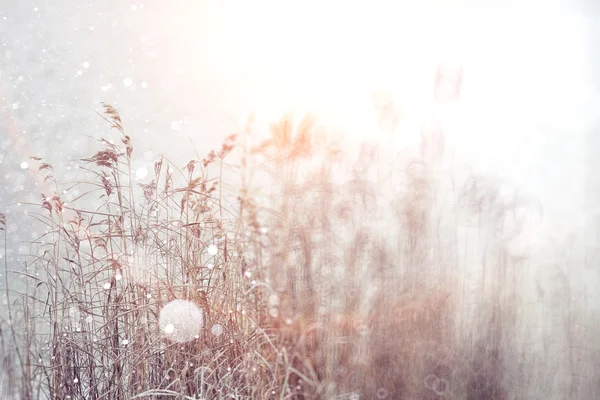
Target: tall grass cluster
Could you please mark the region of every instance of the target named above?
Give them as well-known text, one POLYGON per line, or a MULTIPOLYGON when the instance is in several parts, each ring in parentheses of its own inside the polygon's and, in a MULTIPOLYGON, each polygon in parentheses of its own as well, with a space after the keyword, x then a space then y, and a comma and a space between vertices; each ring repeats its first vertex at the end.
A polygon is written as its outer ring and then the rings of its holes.
MULTIPOLYGON (((38 173, 55 186, 54 193, 42 193, 39 204, 30 204, 29 216, 45 224, 46 232, 30 243, 31 253, 23 265, 9 265, 5 257, 5 275, 24 278, 24 290, 11 290, 7 279, 8 316, 0 321, 1 397, 20 399, 419 399, 499 400, 553 398, 591 399, 600 396, 600 356, 592 325, 599 316, 574 313, 567 278, 561 267, 547 267, 553 277, 535 287, 548 309, 565 311, 553 314, 569 346, 553 348, 553 341, 532 343, 525 340, 533 330, 525 305, 527 255, 515 253, 509 243, 522 231, 524 216, 539 212, 536 203, 502 199, 499 185, 474 175, 461 187, 448 187, 440 177, 438 164, 444 153, 442 133, 434 129, 422 134, 422 150, 386 171, 383 150, 364 143, 357 160, 350 161, 334 138, 321 131, 310 116, 296 124, 288 117, 273 125, 268 139, 257 142, 249 122, 247 128, 226 138, 220 148, 181 165, 160 156, 146 182, 137 183, 131 169, 134 146, 114 108, 105 104, 104 117, 117 137, 100 139, 100 149, 80 164, 90 178, 64 185, 45 161, 37 156, 38 173), (479 253, 478 276, 467 275, 462 253, 479 253), (466 226, 486 240, 475 241, 460 231, 466 226), (238 173, 239 185, 225 181, 225 171, 238 173), (81 194, 67 203, 63 195, 75 189, 81 194)), ((7 225, 7 216, 1 215, 0 229, 7 225)))

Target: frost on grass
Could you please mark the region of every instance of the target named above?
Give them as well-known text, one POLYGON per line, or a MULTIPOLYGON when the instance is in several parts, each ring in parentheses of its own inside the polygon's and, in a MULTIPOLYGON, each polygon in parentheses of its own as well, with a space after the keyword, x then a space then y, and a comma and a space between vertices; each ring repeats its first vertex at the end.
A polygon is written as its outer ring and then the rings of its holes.
POLYGON ((178 299, 170 302, 161 309, 159 316, 159 324, 160 330, 164 337, 173 342, 182 343, 192 341, 199 335, 204 323, 203 311, 194 303, 190 301, 178 299))

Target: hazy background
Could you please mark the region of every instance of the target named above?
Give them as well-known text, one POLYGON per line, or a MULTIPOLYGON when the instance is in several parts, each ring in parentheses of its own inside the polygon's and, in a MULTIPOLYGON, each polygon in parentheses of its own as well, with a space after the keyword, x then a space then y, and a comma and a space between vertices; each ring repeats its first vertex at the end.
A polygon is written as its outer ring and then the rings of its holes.
MULTIPOLYGON (((391 2, 303 2, 293 7, 277 1, 124 1, 110 0, 83 2, 70 0, 0 1, 0 212, 7 213, 10 244, 6 256, 13 264, 22 248, 19 242, 39 236, 32 222, 24 216, 17 201, 38 201, 43 184, 24 163, 34 154, 53 164, 58 177, 68 181, 80 157, 89 156, 98 145, 87 137, 109 136, 108 126, 95 112, 104 100, 121 111, 126 129, 135 142, 134 168, 151 168, 159 152, 183 166, 195 155, 190 140, 202 155, 219 144, 225 135, 240 128, 249 112, 255 112, 259 129, 291 109, 300 117, 306 110, 316 111, 331 128, 346 132, 353 141, 378 135, 370 95, 378 91, 391 92, 405 119, 389 141, 398 151, 414 142, 420 121, 430 113, 432 75, 439 60, 452 60, 464 63, 465 75, 461 101, 444 112, 445 128, 455 162, 473 170, 501 176, 540 198, 545 210, 544 233, 560 243, 575 231, 582 238, 586 207, 590 213, 600 190, 595 188, 594 146, 600 150, 594 131, 599 87, 593 59, 597 14, 577 2, 549 2, 469 6, 459 5, 429 8, 391 2)), ((588 248, 599 241, 588 234, 588 248)), ((599 275, 589 267, 587 280, 599 275)))

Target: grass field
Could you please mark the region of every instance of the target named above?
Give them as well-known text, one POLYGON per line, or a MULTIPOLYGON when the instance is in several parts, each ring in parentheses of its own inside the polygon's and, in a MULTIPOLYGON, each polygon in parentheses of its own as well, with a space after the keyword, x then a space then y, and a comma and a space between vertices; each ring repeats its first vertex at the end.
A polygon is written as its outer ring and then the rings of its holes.
MULTIPOLYGON (((135 142, 126 132, 116 109, 105 104, 103 118, 115 128, 111 137, 100 139, 98 152, 81 160, 81 181, 62 183, 42 157, 33 157, 34 170, 55 186, 54 193, 43 193, 38 204, 25 205, 31 218, 46 225, 46 233, 29 243, 30 252, 24 265, 5 265, 4 278, 20 277, 25 289, 11 291, 7 279, 8 317, 0 322, 1 398, 36 399, 324 399, 592 399, 600 397, 600 367, 599 316, 587 299, 573 292, 568 269, 570 254, 536 265, 528 239, 531 228, 544 214, 536 199, 508 189, 503 181, 474 174, 457 186, 444 168, 443 134, 435 129, 422 132, 420 152, 391 161, 386 149, 365 142, 353 159, 335 138, 318 131, 310 115, 296 123, 288 116, 273 125, 268 139, 258 140, 249 121, 246 129, 226 137, 221 147, 187 162, 159 157, 147 179, 137 180, 131 165, 135 142), (66 204, 63 195, 77 188, 80 195, 66 204)), ((1 214, 0 228, 7 226, 9 216, 1 214)))

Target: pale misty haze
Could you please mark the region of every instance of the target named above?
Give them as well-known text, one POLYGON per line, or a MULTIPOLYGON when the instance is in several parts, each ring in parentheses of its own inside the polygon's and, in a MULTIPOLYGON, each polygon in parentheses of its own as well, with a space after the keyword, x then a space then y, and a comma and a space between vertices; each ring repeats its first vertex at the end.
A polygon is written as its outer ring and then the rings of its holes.
MULTIPOLYGON (((181 382, 173 387, 156 378, 164 372, 151 361, 144 367, 127 365, 125 347, 140 343, 132 336, 143 323, 122 320, 119 335, 121 354, 108 344, 99 351, 108 361, 123 357, 122 366, 113 361, 97 362, 121 377, 107 398, 127 398, 156 388, 155 396, 195 395, 207 398, 267 398, 410 398, 503 399, 590 399, 600 397, 600 314, 597 219, 600 194, 595 153, 600 152, 597 111, 600 103, 598 62, 595 58, 600 12, 574 1, 457 4, 416 6, 390 1, 356 2, 326 1, 200 1, 188 0, 16 1, 0 0, 0 212, 7 218, 0 245, 2 303, 0 325, 3 343, 30 343, 31 387, 60 387, 54 398, 91 398, 94 385, 58 372, 53 357, 69 357, 52 353, 48 341, 61 335, 44 320, 36 344, 6 332, 24 330, 23 294, 35 289, 34 318, 56 318, 44 313, 60 303, 84 333, 104 325, 91 310, 108 292, 136 284, 163 287, 157 292, 144 291, 135 304, 169 301, 159 323, 157 313, 140 318, 156 331, 139 333, 150 344, 142 350, 170 366, 181 382), (41 193, 49 196, 57 189, 32 155, 51 165, 67 205, 77 209, 96 208, 101 195, 79 198, 86 190, 70 189, 70 181, 98 179, 92 172, 82 172, 83 160, 102 148, 97 138, 109 138, 121 146, 120 132, 102 118, 103 102, 115 107, 134 146, 129 165, 136 194, 142 196, 138 184, 151 182, 161 155, 183 172, 187 163, 220 148, 227 135, 242 132, 250 115, 254 118, 252 145, 269 136, 269 125, 292 113, 296 125, 309 112, 317 116, 317 131, 341 138, 346 156, 339 169, 327 166, 340 199, 349 198, 357 192, 344 190, 368 145, 377 149, 377 170, 366 173, 377 194, 364 209, 354 209, 352 223, 331 228, 345 245, 321 283, 335 294, 318 290, 313 303, 304 288, 288 300, 289 287, 275 287, 283 279, 271 264, 280 263, 288 229, 312 212, 336 219, 334 212, 292 201, 291 189, 282 189, 259 167, 253 182, 240 179, 240 153, 234 150, 221 172, 225 195, 218 204, 236 210, 239 190, 244 181, 263 208, 274 207, 293 221, 279 226, 265 215, 261 232, 275 235, 260 257, 256 246, 245 256, 239 285, 226 286, 219 273, 241 260, 243 246, 235 247, 235 257, 219 264, 224 237, 233 239, 232 231, 202 243, 203 259, 183 244, 181 248, 196 264, 184 257, 123 256, 139 269, 131 273, 108 271, 89 292, 74 284, 53 300, 45 272, 24 270, 25 261, 32 263, 33 241, 49 229, 33 212, 43 214, 41 193), (504 369, 496 374, 504 389, 477 395, 462 389, 439 389, 435 398, 409 391, 410 383, 386 388, 382 382, 402 380, 377 370, 358 385, 335 374, 338 358, 308 356, 314 376, 302 369, 305 394, 286 388, 291 378, 265 355, 256 365, 243 353, 254 346, 236 336, 236 356, 217 353, 235 331, 225 321, 189 302, 188 278, 169 278, 169 268, 208 268, 199 283, 209 308, 239 307, 240 319, 252 326, 251 302, 268 324, 258 337, 269 337, 273 348, 289 346, 286 327, 313 316, 318 323, 332 323, 317 308, 368 310, 371 316, 389 312, 404 289, 384 296, 383 306, 376 302, 386 284, 370 278, 374 249, 355 255, 358 232, 395 249, 382 258, 393 265, 427 265, 427 274, 452 264, 453 279, 441 273, 430 281, 449 286, 458 317, 452 326, 462 335, 453 344, 472 370, 471 353, 486 322, 487 301, 504 305, 498 316, 509 319, 500 338, 504 369), (444 155, 429 177, 439 189, 432 204, 432 228, 409 256, 389 244, 404 240, 394 207, 405 182, 394 180, 420 151, 422 129, 436 119, 444 137, 444 155), (522 202, 515 236, 488 230, 484 217, 462 224, 457 195, 475 177, 495 188, 498 203, 522 202), (217 372, 196 388, 201 372, 180 372, 181 353, 163 355, 178 343, 205 340, 197 331, 206 332, 205 352, 191 363, 209 365, 217 372), (444 105, 434 101, 435 77, 440 65, 460 66, 462 73, 460 96, 444 105), (227 385, 228 364, 251 382, 284 382, 254 390, 227 385), (381 122, 381 98, 390 103, 397 123, 381 122), (89 306, 66 306, 71 291, 91 298, 89 306), (273 286, 276 295, 248 298, 255 288, 273 286), (151 378, 135 381, 126 368, 137 368, 151 378), (384 190, 377 180, 389 173, 393 187, 384 190), (510 290, 493 292, 501 278, 511 283, 510 290), (509 273, 491 273, 497 260, 509 273), (156 263, 164 272, 150 278, 156 263), (360 286, 364 296, 339 276, 360 286)), ((50 389, 42 389, 27 397, 25 380, 17 373, 0 375, 0 398, 50 398, 50 389)), ((298 186, 309 184, 322 159, 316 156, 279 179, 298 179, 298 186)), ((330 249, 324 233, 314 226, 310 256, 320 260, 330 249)), ((6 370, 22 371, 23 362, 4 345, 0 352, 6 370)), ((371 351, 355 350, 356 365, 384 365, 371 351)), ((183 217, 178 199, 164 218, 170 221, 183 217)), ((449 386, 469 375, 456 366, 449 386)), ((385 352, 402 354, 404 345, 381 345, 385 352)), ((398 272, 388 283, 410 281, 398 272)), ((389 328, 401 336, 406 323, 389 328)), ((314 261, 311 268, 321 271, 327 263, 314 261)), ((248 232, 234 240, 255 240, 248 232)), ((292 356, 284 362, 299 369, 292 356)), ((94 369, 84 361, 80 371, 94 369)), ((259 156, 257 166, 271 159, 259 156)), ((134 248, 132 237, 122 242, 134 248)), ((288 171, 279 164, 272 171, 288 171)), ((176 229, 188 227, 182 219, 176 229)))

